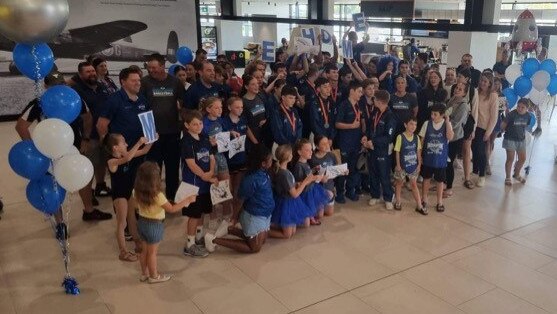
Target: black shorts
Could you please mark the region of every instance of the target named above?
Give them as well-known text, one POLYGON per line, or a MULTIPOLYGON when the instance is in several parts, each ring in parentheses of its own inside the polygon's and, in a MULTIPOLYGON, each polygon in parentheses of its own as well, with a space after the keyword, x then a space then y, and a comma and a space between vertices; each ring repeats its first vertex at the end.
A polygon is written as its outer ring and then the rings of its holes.
POLYGON ((433 178, 438 182, 445 182, 446 178, 446 168, 434 168, 423 165, 421 169, 421 174, 424 179, 429 179, 433 178))
POLYGON ((182 215, 185 216, 198 219, 202 217, 203 214, 211 214, 213 207, 210 194, 208 193, 206 194, 202 194, 198 195, 195 202, 190 204, 189 207, 184 207, 182 210, 182 215))
POLYGON ((247 166, 244 164, 228 164, 228 169, 230 174, 235 173, 237 173, 242 172, 247 170, 247 166))

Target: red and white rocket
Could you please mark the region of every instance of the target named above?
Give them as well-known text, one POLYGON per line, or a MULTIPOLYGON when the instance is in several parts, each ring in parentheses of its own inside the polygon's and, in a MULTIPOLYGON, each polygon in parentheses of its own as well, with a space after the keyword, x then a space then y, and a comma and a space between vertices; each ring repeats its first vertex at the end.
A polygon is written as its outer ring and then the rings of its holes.
POLYGON ((538 28, 534 17, 531 11, 525 10, 519 15, 512 32, 511 47, 517 49, 518 53, 528 52, 532 52, 537 50, 541 48, 541 43, 538 37, 538 28))

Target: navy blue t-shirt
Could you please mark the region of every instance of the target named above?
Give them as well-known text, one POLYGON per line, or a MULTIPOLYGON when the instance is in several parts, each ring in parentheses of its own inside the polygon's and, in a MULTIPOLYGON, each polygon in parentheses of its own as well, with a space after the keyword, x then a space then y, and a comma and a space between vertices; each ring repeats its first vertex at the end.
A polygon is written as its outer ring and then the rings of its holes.
MULTIPOLYGON (((238 122, 236 123, 232 121, 229 114, 222 119, 223 127, 223 131, 233 131, 237 132, 241 135, 247 135, 247 120, 245 116, 241 116, 238 122)), ((231 158, 228 157, 230 155, 226 154, 225 155, 227 158, 230 165, 244 165, 246 162, 246 155, 245 151, 238 153, 231 158)), ((246 137, 246 141, 248 141, 247 136, 246 137)))
POLYGON ((90 135, 91 139, 99 139, 99 136, 95 126, 101 113, 105 110, 106 102, 109 95, 109 92, 107 88, 104 84, 98 83, 96 88, 94 89, 88 86, 78 77, 75 85, 71 87, 78 93, 81 98, 86 104, 90 111, 93 119, 93 127, 92 131, 90 135))
POLYGON ((129 145, 134 145, 144 133, 138 115, 139 114, 150 110, 150 107, 147 101, 142 95, 138 95, 138 99, 134 101, 129 98, 127 93, 122 88, 119 91, 113 94, 108 97, 103 111, 99 116, 110 120, 109 128, 109 132, 122 134, 129 145))
POLYGON ((192 84, 185 94, 184 108, 188 109, 192 109, 196 110, 199 109, 199 105, 202 100, 212 96, 219 97, 222 91, 222 86, 217 84, 212 84, 209 88, 204 85, 201 81, 202 80, 198 80, 192 84))
MULTIPOLYGON (((357 128, 355 129, 337 129, 338 147, 343 151, 347 152, 351 152, 359 150, 361 146, 360 142, 362 137, 361 128, 357 128)), ((354 123, 356 119, 360 119, 360 123, 362 123, 360 116, 361 116, 361 112, 357 103, 354 107, 353 107, 349 100, 345 100, 339 105, 335 122, 349 124, 354 123)))
POLYGON ((182 170, 182 181, 196 186, 200 188, 199 194, 205 194, 209 193, 210 187, 210 182, 205 181, 193 173, 193 171, 187 166, 186 159, 194 159, 196 164, 205 172, 210 170, 211 145, 207 137, 200 136, 200 140, 194 139, 189 132, 186 132, 182 139, 181 148, 182 170))

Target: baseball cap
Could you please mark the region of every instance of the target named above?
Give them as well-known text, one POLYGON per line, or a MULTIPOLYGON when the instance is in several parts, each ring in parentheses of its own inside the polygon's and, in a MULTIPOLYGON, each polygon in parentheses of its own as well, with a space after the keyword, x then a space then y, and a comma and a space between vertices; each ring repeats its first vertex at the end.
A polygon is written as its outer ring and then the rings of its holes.
POLYGON ((47 75, 44 80, 45 85, 50 86, 58 85, 62 85, 65 84, 65 80, 63 75, 59 72, 57 71, 53 71, 47 75))

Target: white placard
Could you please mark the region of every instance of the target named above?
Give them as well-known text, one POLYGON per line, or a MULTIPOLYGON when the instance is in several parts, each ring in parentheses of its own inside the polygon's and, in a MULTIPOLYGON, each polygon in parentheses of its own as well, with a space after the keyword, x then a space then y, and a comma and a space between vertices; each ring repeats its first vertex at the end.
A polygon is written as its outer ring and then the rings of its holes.
POLYGON ((154 119, 153 111, 149 111, 142 113, 138 114, 138 117, 141 123, 144 137, 147 138, 147 144, 152 143, 156 141, 156 129, 154 119))
POLYGON ((229 150, 229 158, 233 157, 237 154, 245 151, 245 147, 246 135, 243 135, 230 141, 229 150))
POLYGON ((175 203, 178 203, 182 201, 188 197, 194 195, 198 195, 199 189, 199 187, 190 184, 182 181, 177 191, 174 199, 175 203))
POLYGON ((216 133, 215 137, 217 144, 218 152, 220 153, 228 151, 230 146, 230 132, 221 132, 217 134, 216 133))
POLYGON ((339 176, 341 176, 345 175, 348 171, 347 165, 345 162, 344 164, 333 166, 329 166, 326 168, 326 172, 327 176, 329 179, 333 179, 339 176))
POLYGON ((218 185, 212 184, 210 187, 210 192, 212 203, 213 205, 221 203, 228 200, 232 199, 233 197, 230 189, 229 180, 218 181, 218 185))

